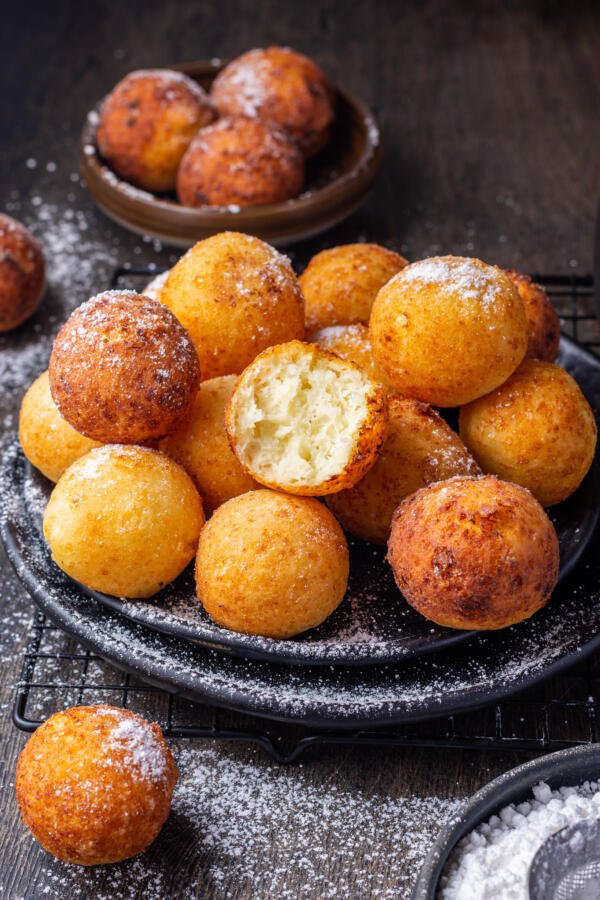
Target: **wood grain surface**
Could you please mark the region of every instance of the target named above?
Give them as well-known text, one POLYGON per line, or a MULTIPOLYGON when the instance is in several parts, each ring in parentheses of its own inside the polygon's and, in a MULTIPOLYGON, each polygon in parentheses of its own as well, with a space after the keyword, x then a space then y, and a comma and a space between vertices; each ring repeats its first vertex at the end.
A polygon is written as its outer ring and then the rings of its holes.
MULTIPOLYGON (((105 286, 116 261, 169 263, 173 255, 122 230, 98 213, 76 176, 77 139, 85 113, 126 71, 192 59, 233 56, 253 46, 286 43, 314 57, 338 82, 346 84, 376 110, 382 125, 386 149, 385 168, 369 202, 351 219, 322 237, 294 248, 293 260, 300 268, 317 248, 362 238, 388 244, 413 259, 443 251, 474 256, 527 271, 588 273, 591 269, 600 141, 600 15, 596 3, 346 2, 299 3, 247 0, 105 3, 26 3, 4 8, 0 30, 0 207, 36 227, 36 233, 66 235, 67 266, 58 239, 48 239, 53 274, 44 307, 26 326, 0 340, 0 418, 8 441, 15 428, 15 411, 28 382, 46 363, 36 343, 55 332, 69 310, 105 286), (81 224, 81 241, 74 240, 66 226, 73 218, 81 224)), ((280 847, 280 834, 292 842, 303 811, 294 805, 293 795, 278 816, 264 821, 267 849, 253 861, 252 877, 242 876, 234 855, 219 860, 220 879, 214 879, 214 859, 190 817, 174 816, 144 861, 92 872, 62 865, 45 854, 19 822, 13 791, 16 757, 26 738, 12 726, 10 715, 32 605, 2 557, 0 568, 2 623, 0 630, 0 890, 6 898, 101 897, 270 897, 273 869, 289 849, 280 847)), ((297 778, 315 791, 337 790, 364 798, 461 798, 520 760, 514 755, 473 752, 330 749, 312 752, 302 767, 282 774, 261 752, 246 746, 188 744, 176 742, 178 753, 195 753, 215 779, 220 765, 251 765, 269 779, 297 778)), ((332 850, 319 858, 330 888, 295 864, 280 896, 316 898, 327 896, 408 896, 423 850, 443 823, 437 807, 424 805, 419 828, 407 834, 402 821, 385 820, 375 833, 358 831, 352 865, 343 869, 325 825, 315 833, 315 844, 332 850), (399 840, 419 852, 397 854, 399 840)))

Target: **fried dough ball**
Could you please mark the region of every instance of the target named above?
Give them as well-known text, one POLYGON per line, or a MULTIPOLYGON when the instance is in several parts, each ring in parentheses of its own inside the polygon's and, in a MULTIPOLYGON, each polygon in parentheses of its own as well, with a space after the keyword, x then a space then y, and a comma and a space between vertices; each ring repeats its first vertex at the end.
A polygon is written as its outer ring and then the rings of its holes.
POLYGON ((156 275, 146 286, 142 292, 143 295, 153 300, 159 300, 162 289, 170 273, 170 269, 168 269, 156 275))
POLYGON ((512 282, 516 286, 523 304, 528 324, 528 344, 526 357, 542 360, 553 363, 558 356, 560 336, 560 321, 546 293, 540 285, 533 282, 530 276, 508 269, 506 273, 512 282))
POLYGON ((177 170, 184 154, 198 129, 212 122, 216 115, 213 105, 202 87, 186 75, 167 69, 133 71, 121 80, 103 102, 96 136, 99 152, 114 171, 125 180, 146 190, 156 192, 172 191, 175 187, 177 170))
POLYGON ((460 435, 484 470, 528 488, 543 506, 548 506, 561 502, 575 491, 589 470, 595 454, 597 427, 592 410, 576 382, 564 369, 551 363, 527 359, 506 382, 494 391, 462 408, 460 412, 460 435))
POLYGON ((195 482, 202 498, 205 511, 211 512, 233 497, 257 488, 258 484, 246 473, 229 445, 225 428, 225 409, 237 382, 237 375, 218 377, 202 383, 189 415, 177 429, 160 442, 160 449, 183 466, 195 482))
POLYGON ((120 597, 137 598, 149 597, 176 578, 194 556, 204 518, 201 500, 191 479, 181 466, 158 451, 136 446, 107 445, 95 449, 72 464, 62 476, 51 494, 44 517, 44 535, 57 565, 72 578, 93 590, 120 597))
POLYGON ((311 342, 315 344, 322 350, 336 355, 345 360, 354 364, 373 380, 385 384, 385 378, 377 366, 374 359, 368 329, 364 324, 358 323, 351 325, 328 326, 312 334, 311 342))
POLYGON ((199 207, 207 205, 226 206, 232 204, 243 207, 281 202, 297 196, 301 191, 304 181, 304 159, 297 146, 286 133, 267 123, 244 117, 238 116, 222 119, 198 132, 182 160, 177 177, 177 194, 181 203, 190 207, 199 207))
POLYGON ((388 401, 389 423, 388 436, 374 465, 354 487, 326 497, 327 503, 343 527, 356 536, 365 540, 384 544, 388 539, 393 513, 403 499, 425 485, 460 475, 480 475, 480 469, 460 439, 440 416, 430 407, 414 399, 390 397, 388 401))
POLYGON ((368 324, 372 306, 379 290, 396 274, 409 263, 402 256, 377 244, 358 243, 344 245, 321 251, 314 256, 299 279, 306 305, 306 325, 308 331, 334 325, 359 323, 368 324))
POLYGON ((448 407, 464 404, 492 390, 508 378, 524 358, 527 345, 527 324, 524 309, 517 290, 503 271, 475 259, 447 256, 422 260, 405 267, 379 291, 371 312, 370 333, 375 360, 397 391, 437 406, 448 407))
POLYGON ((487 476, 478 478, 456 478, 424 487, 404 500, 394 515, 388 547, 388 557, 397 584, 407 601, 425 617, 442 626, 460 629, 494 630, 525 620, 546 604, 557 581, 559 564, 559 545, 554 527, 541 506, 525 488, 487 476))
POLYGON ((101 444, 80 434, 62 416, 52 397, 50 390, 48 372, 44 371, 30 386, 22 401, 19 418, 19 439, 24 453, 29 462, 51 481, 56 482, 67 468, 76 460, 101 444))
POLYGON ((159 726, 127 710, 103 705, 74 707, 54 714, 33 733, 19 757, 16 778, 17 800, 24 822, 44 849, 65 862, 87 866, 116 863, 145 851, 156 838, 169 814, 172 796, 178 775, 176 764, 159 726))
POLYGON ((170 311, 157 301, 130 291, 107 291, 96 296, 76 309, 61 329, 54 342, 49 367, 51 393, 62 414, 77 431, 97 441, 121 443, 143 443, 163 436, 173 429, 190 409, 199 384, 198 359, 190 336, 170 311))
POLYGON ((221 116, 234 116, 241 115, 271 122, 285 129, 300 147, 305 156, 313 156, 327 144, 334 115, 334 92, 323 71, 309 58, 286 47, 271 46, 265 49, 254 49, 241 55, 226 66, 213 82, 211 96, 221 116))
POLYGON ((17 327, 33 314, 41 301, 45 288, 45 261, 40 245, 25 226, 7 215, 0 213, 0 332, 5 332, 17 327))
POLYGON ((263 485, 295 494, 318 496, 332 493, 355 485, 374 463, 387 433, 387 408, 384 388, 370 379, 355 366, 314 346, 295 341, 266 349, 242 374, 227 406, 226 427, 231 445, 245 470, 263 485))
POLYGON ((208 614, 220 625, 235 631, 275 638, 288 638, 319 625, 339 606, 345 594, 349 571, 348 549, 342 530, 331 513, 319 502, 311 498, 291 496, 266 490, 257 490, 231 499, 218 509, 201 532, 196 562, 196 580, 198 596, 208 614))
POLYGON ((252 236, 233 232, 223 232, 197 243, 174 266, 161 292, 161 302, 167 305, 190 333, 198 354, 203 379, 230 374, 238 374, 266 347, 304 336, 304 303, 298 281, 288 259, 266 243, 252 236))

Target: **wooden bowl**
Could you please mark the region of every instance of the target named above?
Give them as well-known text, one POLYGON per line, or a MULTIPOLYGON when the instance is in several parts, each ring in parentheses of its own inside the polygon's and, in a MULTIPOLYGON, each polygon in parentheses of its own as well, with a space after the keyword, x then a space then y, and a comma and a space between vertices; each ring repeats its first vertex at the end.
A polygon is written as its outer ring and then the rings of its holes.
MULTIPOLYGON (((103 162, 97 150, 95 137, 100 105, 88 115, 81 137, 80 162, 83 175, 96 202, 105 214, 124 227, 138 234, 149 235, 169 245, 189 247, 199 240, 219 232, 230 230, 253 234, 272 244, 289 244, 321 233, 347 217, 363 203, 381 166, 382 150, 378 126, 369 110, 358 100, 342 89, 335 87, 337 107, 331 142, 322 153, 307 163, 307 177, 303 193, 299 197, 284 202, 252 207, 219 207, 189 208, 178 203, 173 195, 153 195, 122 180, 103 162)), ((187 63, 172 67, 192 77, 207 90, 226 63, 218 60, 187 63)))

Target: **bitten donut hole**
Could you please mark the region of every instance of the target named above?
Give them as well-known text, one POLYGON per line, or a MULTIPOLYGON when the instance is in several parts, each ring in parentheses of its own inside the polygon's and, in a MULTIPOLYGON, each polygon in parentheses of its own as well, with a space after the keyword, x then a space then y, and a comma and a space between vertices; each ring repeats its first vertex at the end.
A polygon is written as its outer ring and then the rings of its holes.
POLYGON ((343 471, 351 459, 361 430, 369 415, 367 398, 371 384, 356 368, 314 353, 293 350, 269 357, 269 365, 257 368, 252 379, 241 385, 237 408, 236 435, 239 440, 238 453, 252 471, 271 482, 311 486, 320 484, 343 471))

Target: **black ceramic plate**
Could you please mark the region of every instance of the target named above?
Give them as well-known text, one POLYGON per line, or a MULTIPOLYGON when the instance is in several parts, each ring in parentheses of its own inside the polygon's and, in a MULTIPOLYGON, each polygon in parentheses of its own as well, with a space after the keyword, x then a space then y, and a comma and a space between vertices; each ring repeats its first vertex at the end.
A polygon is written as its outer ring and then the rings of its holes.
POLYGON ((531 686, 579 660, 600 646, 600 529, 596 530, 587 552, 573 572, 565 578, 546 607, 528 621, 499 632, 476 635, 470 642, 407 663, 356 667, 338 666, 291 666, 238 658, 147 629, 88 596, 51 562, 45 543, 23 515, 22 502, 24 459, 15 445, 7 456, 0 510, 0 528, 5 547, 21 581, 43 611, 58 625, 103 658, 143 679, 197 701, 321 728, 352 729, 432 718, 488 704, 531 686))
POLYGON ((600 776, 600 746, 592 745, 563 750, 523 764, 505 773, 485 786, 472 797, 445 826, 429 853, 423 865, 412 895, 412 900, 435 900, 440 876, 453 849, 460 840, 480 824, 509 804, 517 804, 526 800, 531 796, 533 787, 542 780, 555 790, 562 786, 577 786, 587 780, 597 781, 600 776))
MULTIPOLYGON (((319 627, 294 639, 277 640, 233 632, 215 624, 206 613, 195 595, 194 575, 192 565, 173 583, 149 600, 125 600, 93 591, 82 585, 78 585, 82 592, 98 600, 108 608, 152 629, 182 639, 244 657, 290 664, 328 665, 333 664, 356 665, 400 660, 447 648, 468 639, 473 633, 442 628, 426 620, 407 605, 395 585, 389 565, 385 561, 385 548, 356 541, 351 543, 351 576, 347 594, 339 609, 319 627)), ((40 540, 42 533, 42 514, 53 485, 25 462, 16 489, 22 500, 20 513, 40 540)), ((568 534, 575 520, 586 535, 593 526, 582 509, 580 514, 566 516, 565 531, 566 563, 571 566, 579 547, 568 534)), ((10 481, 14 474, 8 471, 4 477, 10 481)))
MULTIPOLYGON (((150 600, 127 601, 91 591, 81 585, 81 590, 130 619, 160 632, 244 657, 288 664, 327 665, 360 665, 407 661, 417 656, 450 648, 471 638, 474 633, 442 628, 423 618, 406 603, 395 585, 382 548, 355 540, 351 545, 351 577, 345 601, 320 627, 291 640, 276 640, 232 632, 217 625, 209 618, 196 598, 191 568, 176 581, 150 600)), ((593 534, 600 510, 600 479, 593 471, 574 496, 550 512, 559 536, 561 552, 561 580, 571 571, 593 534)), ((41 536, 41 516, 52 485, 27 465, 14 489, 21 500, 21 516, 28 519, 34 532, 41 536)), ((600 399, 600 363, 577 344, 565 338, 562 344, 563 364, 576 374, 585 392, 591 384, 590 397, 597 390, 600 399)))

